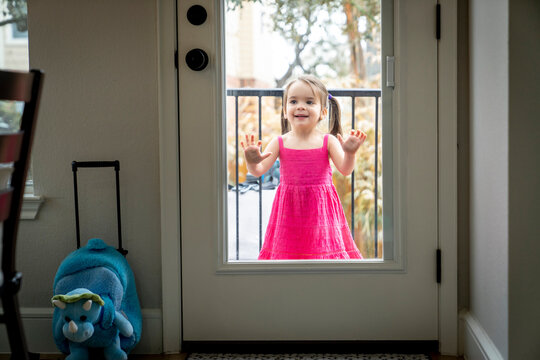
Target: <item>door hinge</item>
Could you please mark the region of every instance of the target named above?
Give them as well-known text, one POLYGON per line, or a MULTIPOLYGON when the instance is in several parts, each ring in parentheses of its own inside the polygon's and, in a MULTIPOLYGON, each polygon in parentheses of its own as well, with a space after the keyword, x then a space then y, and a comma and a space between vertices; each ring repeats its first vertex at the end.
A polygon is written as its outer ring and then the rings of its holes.
POLYGON ((178 52, 179 51, 175 50, 174 59, 174 64, 176 69, 178 69, 178 52))
POLYGON ((441 8, 440 4, 437 4, 436 7, 436 39, 439 40, 440 40, 441 36, 441 8))
POLYGON ((386 86, 389 87, 394 88, 395 84, 395 60, 394 56, 387 56, 386 59, 386 78, 387 76, 386 86))
POLYGON ((437 249, 436 254, 436 280, 439 284, 441 283, 442 267, 441 269, 442 254, 440 249, 437 249))

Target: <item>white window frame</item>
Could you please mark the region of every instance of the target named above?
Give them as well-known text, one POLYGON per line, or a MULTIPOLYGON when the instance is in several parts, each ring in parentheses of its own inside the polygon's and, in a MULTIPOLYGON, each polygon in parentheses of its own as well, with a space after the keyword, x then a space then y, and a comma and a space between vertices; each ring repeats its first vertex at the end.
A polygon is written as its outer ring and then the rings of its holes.
POLYGON ((5 25, 5 40, 6 44, 13 45, 23 45, 28 43, 28 37, 25 39, 13 37, 13 26, 15 26, 15 23, 10 23, 12 24, 5 25))
MULTIPOLYGON (((406 254, 402 249, 406 246, 404 237, 399 237, 401 222, 396 204, 401 190, 395 186, 405 183, 399 179, 402 173, 396 166, 401 163, 396 159, 400 152, 395 152, 392 147, 392 141, 383 141, 383 203, 383 218, 391 220, 383 222, 383 259, 343 260, 276 260, 272 261, 240 260, 228 260, 228 236, 220 236, 218 249, 217 272, 223 274, 285 272, 299 273, 306 272, 384 272, 405 273, 406 254)), ((381 69, 382 73, 381 88, 382 94, 379 106, 379 114, 382 124, 383 137, 391 139, 395 128, 399 128, 393 118, 394 111, 393 88, 386 86, 387 69, 385 60, 387 56, 394 56, 394 7, 392 1, 381 1, 381 23, 386 22, 381 34, 381 69)), ((227 190, 226 142, 222 137, 216 140, 223 152, 217 157, 221 162, 214 165, 218 172, 218 184, 224 184, 221 188, 218 222, 221 234, 228 234, 226 210, 228 205, 227 190)), ((218 62, 223 67, 217 73, 216 84, 221 84, 221 92, 225 94, 225 82, 222 78, 226 73, 224 61, 218 62)), ((221 58, 225 58, 224 39, 225 31, 221 31, 221 38, 218 42, 221 58)), ((222 117, 226 114, 224 97, 216 114, 222 117)), ((223 129, 216 129, 216 133, 226 134, 225 121, 223 121, 223 129)), ((221 23, 224 24, 224 9, 221 13, 221 23)))

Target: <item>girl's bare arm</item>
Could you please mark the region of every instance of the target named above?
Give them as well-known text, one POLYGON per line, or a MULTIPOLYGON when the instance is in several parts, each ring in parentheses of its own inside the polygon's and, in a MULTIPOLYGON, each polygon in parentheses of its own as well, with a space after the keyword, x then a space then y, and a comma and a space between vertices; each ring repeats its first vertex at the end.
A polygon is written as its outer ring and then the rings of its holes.
POLYGON ((355 155, 360 146, 365 140, 366 134, 359 130, 351 130, 350 134, 345 141, 338 133, 338 139, 330 134, 328 141, 328 149, 330 157, 339 172, 346 176, 350 175, 354 169, 355 161, 355 155))

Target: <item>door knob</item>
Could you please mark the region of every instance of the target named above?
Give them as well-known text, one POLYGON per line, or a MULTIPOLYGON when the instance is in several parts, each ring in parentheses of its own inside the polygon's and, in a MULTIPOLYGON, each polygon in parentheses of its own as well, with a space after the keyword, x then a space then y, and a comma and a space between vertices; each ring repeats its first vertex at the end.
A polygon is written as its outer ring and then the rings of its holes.
POLYGON ((191 50, 186 54, 185 59, 186 63, 190 69, 196 71, 200 71, 206 68, 208 64, 209 60, 207 53, 204 50, 196 48, 191 50))
POLYGON ((207 18, 207 14, 206 10, 203 6, 199 5, 192 5, 188 10, 187 14, 187 18, 190 23, 194 25, 199 25, 203 24, 206 20, 207 18))

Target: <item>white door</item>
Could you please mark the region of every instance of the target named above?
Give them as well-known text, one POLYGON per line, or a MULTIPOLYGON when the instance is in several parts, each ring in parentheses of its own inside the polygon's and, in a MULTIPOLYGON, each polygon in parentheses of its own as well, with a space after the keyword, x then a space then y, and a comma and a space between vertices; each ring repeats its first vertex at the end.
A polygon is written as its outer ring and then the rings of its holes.
POLYGON ((394 53, 396 65, 392 128, 393 200, 391 219, 394 241, 390 259, 343 263, 322 262, 228 263, 224 255, 226 240, 226 195, 223 112, 224 106, 222 0, 202 0, 197 2, 206 8, 208 17, 205 23, 197 26, 190 23, 185 16, 193 1, 178 1, 179 102, 180 134, 182 321, 182 341, 381 340, 438 340, 438 290, 435 260, 438 233, 437 186, 437 41, 435 37, 435 1, 411 0, 396 2, 394 6, 394 53), (209 66, 202 71, 194 71, 188 68, 184 60, 186 52, 196 48, 204 49, 209 55, 209 66))

